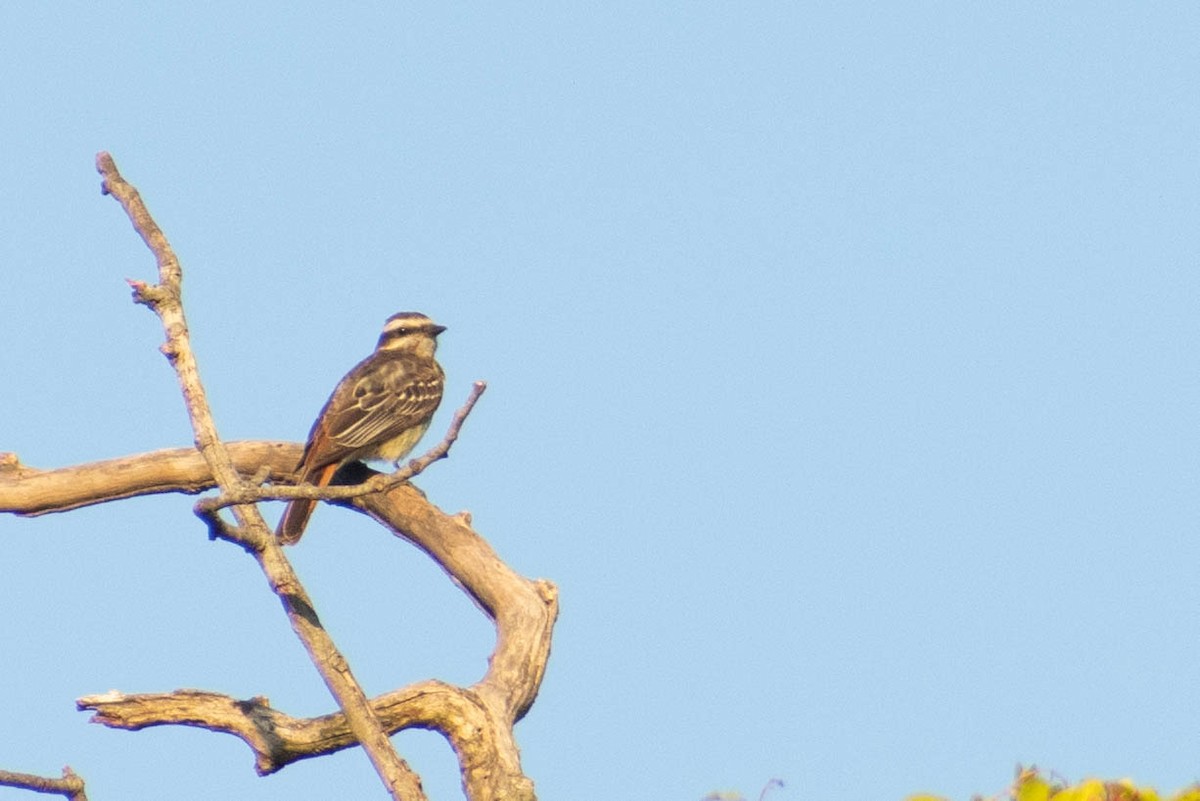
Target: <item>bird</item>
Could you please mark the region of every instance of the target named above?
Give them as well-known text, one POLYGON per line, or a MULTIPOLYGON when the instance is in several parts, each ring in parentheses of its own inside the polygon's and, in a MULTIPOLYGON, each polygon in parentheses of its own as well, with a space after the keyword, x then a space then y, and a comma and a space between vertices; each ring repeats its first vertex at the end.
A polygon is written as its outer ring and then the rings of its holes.
MULTIPOLYGON (((444 371, 435 359, 437 336, 447 329, 422 313, 401 312, 388 317, 373 353, 353 367, 339 382, 313 423, 301 458, 295 471, 301 481, 320 487, 327 486, 339 468, 354 461, 380 459, 399 464, 426 432, 443 395, 444 371)), ((275 533, 279 544, 290 545, 299 541, 318 502, 313 499, 292 499, 287 505, 275 533)))

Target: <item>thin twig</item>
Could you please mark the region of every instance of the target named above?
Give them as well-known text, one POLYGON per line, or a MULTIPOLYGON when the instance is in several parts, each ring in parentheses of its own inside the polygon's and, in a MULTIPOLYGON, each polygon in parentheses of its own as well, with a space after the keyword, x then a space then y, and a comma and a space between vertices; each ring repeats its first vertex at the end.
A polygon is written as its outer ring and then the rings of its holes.
POLYGON ((777 778, 771 778, 763 788, 760 794, 758 801, 763 801, 771 790, 777 788, 783 789, 785 785, 783 781, 777 778))
POLYGON ((40 793, 64 795, 70 801, 87 801, 84 780, 68 767, 64 767, 61 778, 42 777, 37 775, 13 772, 0 770, 0 786, 5 786, 29 790, 40 793))
MULTIPOLYGON (((419 778, 396 752, 345 659, 319 621, 311 601, 257 508, 252 505, 235 505, 232 510, 238 525, 236 529, 210 522, 210 531, 237 542, 253 555, 266 576, 273 592, 281 599, 291 625, 347 718, 350 728, 363 747, 391 796, 398 801, 425 801, 419 778)), ((134 187, 124 180, 108 152, 97 154, 96 165, 103 178, 102 191, 116 198, 159 263, 159 285, 130 281, 136 302, 147 305, 159 316, 167 337, 161 349, 177 372, 199 451, 203 454, 222 492, 235 492, 246 483, 235 470, 224 445, 217 434, 191 347, 180 292, 182 274, 178 259, 134 187)))
POLYGON ((392 473, 375 475, 357 485, 319 487, 309 484, 290 486, 258 486, 255 481, 241 483, 235 490, 199 500, 195 505, 196 513, 207 521, 220 509, 263 500, 291 500, 295 499, 346 500, 370 494, 389 491, 417 476, 438 460, 445 458, 458 437, 463 423, 486 388, 486 382, 476 381, 468 398, 455 414, 444 438, 421 457, 412 460, 392 473))

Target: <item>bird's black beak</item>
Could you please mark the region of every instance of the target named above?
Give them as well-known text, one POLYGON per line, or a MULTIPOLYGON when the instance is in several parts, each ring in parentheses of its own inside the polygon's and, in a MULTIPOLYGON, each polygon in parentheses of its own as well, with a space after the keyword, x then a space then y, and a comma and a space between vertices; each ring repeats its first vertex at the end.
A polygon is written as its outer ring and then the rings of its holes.
POLYGON ((446 326, 438 325, 434 324, 431 329, 433 337, 435 337, 447 330, 446 326))

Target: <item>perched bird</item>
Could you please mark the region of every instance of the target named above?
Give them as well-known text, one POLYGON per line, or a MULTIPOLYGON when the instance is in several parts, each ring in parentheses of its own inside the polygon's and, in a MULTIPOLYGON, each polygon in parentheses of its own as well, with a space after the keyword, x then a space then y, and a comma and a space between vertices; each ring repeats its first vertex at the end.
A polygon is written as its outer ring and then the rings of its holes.
MULTIPOLYGON (((426 431, 443 395, 444 372, 435 359, 436 337, 446 329, 421 313, 401 312, 388 318, 373 353, 350 370, 335 388, 313 425, 296 471, 301 481, 326 487, 339 468, 356 460, 381 459, 399 463, 414 447, 426 431)), ((289 502, 275 532, 281 545, 298 542, 318 501, 300 498, 289 502)))

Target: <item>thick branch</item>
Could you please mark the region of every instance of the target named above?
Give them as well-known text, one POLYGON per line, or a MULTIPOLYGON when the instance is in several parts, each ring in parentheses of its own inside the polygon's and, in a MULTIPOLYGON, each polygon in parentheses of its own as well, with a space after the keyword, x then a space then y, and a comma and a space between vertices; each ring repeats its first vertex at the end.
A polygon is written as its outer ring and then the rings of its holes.
MULTIPOLYGON (((472 528, 468 514, 446 515, 409 484, 389 491, 338 504, 373 516, 431 556, 496 624, 497 640, 486 675, 466 691, 429 681, 384 695, 371 702, 389 732, 413 726, 443 731, 459 755, 469 796, 474 801, 523 797, 516 789, 529 786, 519 767, 519 753, 510 726, 526 712, 537 695, 550 652, 552 630, 557 614, 557 591, 549 581, 530 581, 514 573, 472 528), (493 734, 474 733, 477 716, 465 713, 463 703, 477 705, 492 726, 493 734), (470 777, 491 777, 480 783, 470 777), (382 711, 391 703, 398 709, 382 711)), ((0 510, 57 509, 50 488, 69 493, 76 482, 91 487, 86 503, 163 491, 200 491, 213 485, 204 459, 194 450, 181 448, 51 471, 12 468, 0 474, 0 510), (138 467, 141 460, 155 469, 138 467)), ((353 739, 310 735, 309 730, 328 732, 330 726, 348 729, 341 714, 305 721, 271 724, 278 742, 262 741, 257 726, 232 727, 211 706, 197 707, 193 699, 189 723, 238 734, 253 748, 260 771, 273 771, 293 760, 353 745, 353 739)), ((248 475, 265 463, 281 475, 292 469, 301 454, 300 444, 240 442, 228 446, 239 474, 248 475)), ((153 724, 185 723, 166 706, 143 705, 136 725, 121 726, 131 705, 122 703, 123 712, 97 718, 108 725, 136 728, 153 724)), ((221 696, 201 695, 220 698, 243 717, 267 707, 265 702, 238 702, 221 696)), ((90 702, 115 701, 112 697, 98 696, 79 700, 88 708, 102 708, 90 702)), ((141 703, 141 696, 115 696, 141 703)))
POLYGON ((414 488, 406 484, 385 495, 372 495, 354 500, 352 504, 404 536, 438 563, 497 625, 497 643, 486 676, 472 688, 504 719, 514 723, 524 716, 537 696, 549 656, 552 630, 558 611, 557 588, 549 581, 530 581, 517 574, 500 559, 488 542, 471 528, 469 514, 446 515, 414 488))
MULTIPOLYGON (((192 447, 157 451, 51 470, 43 470, 21 465, 14 454, 0 454, 0 513, 34 516, 67 511, 91 505, 143 495, 176 492, 196 494, 214 487, 211 470, 200 453, 192 447)), ((273 476, 289 476, 299 458, 300 448, 293 442, 243 441, 226 443, 227 450, 238 473, 243 476, 252 476, 265 465, 273 476)))
MULTIPOLYGON (((318 620, 312 602, 254 505, 239 505, 232 508, 240 527, 224 531, 255 557, 277 596, 281 599, 290 622, 332 694, 345 713, 350 726, 394 800, 418 801, 425 798, 419 779, 396 752, 353 675, 348 664, 318 620)), ((148 305, 160 318, 167 337, 162 349, 176 370, 195 435, 195 441, 223 492, 235 491, 243 482, 218 436, 191 348, 181 300, 181 269, 173 250, 145 207, 137 190, 123 179, 109 153, 99 153, 96 167, 103 177, 103 191, 117 199, 157 260, 160 284, 152 286, 133 281, 135 301, 148 305)))
MULTIPOLYGON (((177 448, 134 455, 46 471, 21 464, 17 454, 0 452, 0 512, 32 517, 143 495, 176 492, 196 494, 213 488, 212 469, 194 448, 177 448)), ((444 439, 427 453, 391 474, 377 474, 361 484, 317 488, 311 485, 287 486, 257 486, 243 483, 229 494, 202 500, 203 507, 213 511, 232 505, 262 500, 305 498, 341 500, 389 490, 413 478, 437 460, 444 458, 457 438, 462 424, 487 385, 477 381, 468 399, 457 412, 444 439)), ((291 480, 301 451, 294 442, 236 441, 223 443, 239 477, 247 481, 266 468, 265 478, 291 480)))
MULTIPOLYGON (((358 744, 341 713, 308 719, 297 719, 271 708, 266 698, 238 700, 225 695, 195 690, 178 690, 172 693, 126 695, 113 692, 78 699, 77 708, 97 712, 92 720, 113 728, 132 730, 161 725, 197 726, 238 736, 252 749, 258 774, 268 775, 295 761, 328 754, 358 744)), ((461 762, 465 781, 473 787, 472 798, 483 799, 513 798, 513 779, 521 779, 532 792, 532 785, 518 773, 515 777, 501 755, 505 749, 495 742, 496 735, 508 729, 494 720, 485 706, 474 693, 436 681, 427 681, 385 694, 371 701, 374 709, 389 734, 414 727, 440 731, 451 742, 461 762), (466 779, 470 776, 486 777, 484 784, 466 779)))

